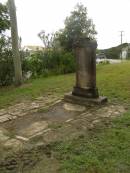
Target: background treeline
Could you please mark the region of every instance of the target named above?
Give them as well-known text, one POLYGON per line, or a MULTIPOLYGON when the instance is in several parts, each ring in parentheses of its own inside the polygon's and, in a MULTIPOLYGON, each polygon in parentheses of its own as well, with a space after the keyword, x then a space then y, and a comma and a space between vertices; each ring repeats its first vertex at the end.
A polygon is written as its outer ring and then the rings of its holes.
MULTIPOLYGON (((123 44, 118 46, 107 49, 98 50, 97 52, 100 53, 104 53, 108 59, 120 59, 120 56, 122 49, 128 47, 128 43, 123 43, 123 44)), ((128 58, 129 60, 130 54, 130 53, 129 51, 128 58)))

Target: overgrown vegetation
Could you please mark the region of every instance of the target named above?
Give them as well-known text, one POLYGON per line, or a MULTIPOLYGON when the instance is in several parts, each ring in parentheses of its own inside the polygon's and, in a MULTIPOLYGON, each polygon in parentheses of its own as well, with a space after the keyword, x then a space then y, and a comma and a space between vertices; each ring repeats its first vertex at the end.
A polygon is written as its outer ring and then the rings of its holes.
POLYGON ((8 29, 9 29, 10 25, 9 16, 7 9, 7 6, 1 3, 0 4, 0 34, 1 34, 8 29))
POLYGON ((14 73, 13 75, 13 66, 12 53, 10 49, 10 39, 6 36, 5 35, 5 31, 10 28, 10 23, 9 16, 7 8, 7 6, 2 4, 1 2, 0 5, 0 86, 8 85, 12 83, 14 73))
POLYGON ((10 40, 9 38, 4 36, 5 35, 1 35, 0 42, 0 86, 3 86, 12 84, 13 80, 14 73, 13 68, 13 59, 12 52, 10 48, 10 40))
POLYGON ((75 62, 73 54, 74 53, 62 51, 50 50, 46 50, 48 51, 37 51, 34 55, 33 53, 30 57, 26 57, 23 61, 23 69, 25 73, 28 71, 29 71, 32 73, 32 77, 46 76, 60 74, 64 74, 71 73, 75 71, 75 62))

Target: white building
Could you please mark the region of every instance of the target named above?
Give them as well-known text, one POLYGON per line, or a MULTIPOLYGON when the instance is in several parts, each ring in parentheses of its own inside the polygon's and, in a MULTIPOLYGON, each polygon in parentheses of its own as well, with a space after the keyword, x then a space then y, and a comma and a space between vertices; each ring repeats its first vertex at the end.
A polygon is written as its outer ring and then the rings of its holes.
POLYGON ((28 46, 24 46, 23 49, 25 51, 33 52, 38 51, 43 51, 44 49, 45 48, 40 46, 36 46, 26 45, 28 46))

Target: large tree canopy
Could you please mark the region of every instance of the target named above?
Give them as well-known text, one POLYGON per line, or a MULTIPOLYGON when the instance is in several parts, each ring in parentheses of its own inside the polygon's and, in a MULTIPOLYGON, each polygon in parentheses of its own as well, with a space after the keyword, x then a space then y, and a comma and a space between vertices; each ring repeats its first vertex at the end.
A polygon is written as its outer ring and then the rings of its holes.
POLYGON ((95 29, 95 25, 93 23, 92 19, 88 18, 87 8, 85 7, 81 4, 77 4, 73 11, 72 11, 70 16, 66 18, 64 24, 65 24, 65 28, 61 30, 60 29, 59 35, 59 39, 61 43, 61 44, 64 48, 68 50, 72 49, 73 42, 78 39, 84 37, 82 38, 87 37, 91 39, 94 39, 97 33, 95 29))
POLYGON ((10 25, 9 16, 8 11, 6 5, 3 5, 1 2, 0 5, 0 34, 6 30, 7 29, 9 29, 10 25))

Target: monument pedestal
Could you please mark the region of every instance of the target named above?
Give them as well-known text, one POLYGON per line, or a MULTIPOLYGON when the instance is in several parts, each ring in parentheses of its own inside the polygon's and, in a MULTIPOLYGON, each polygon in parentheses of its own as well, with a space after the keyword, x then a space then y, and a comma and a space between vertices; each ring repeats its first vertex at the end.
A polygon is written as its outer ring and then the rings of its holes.
POLYGON ((76 63, 76 83, 73 89, 72 93, 68 94, 65 95, 64 100, 68 102, 84 105, 93 104, 101 104, 107 102, 107 99, 108 98, 99 96, 97 87, 96 86, 96 54, 97 42, 88 38, 81 38, 74 43, 74 48, 76 63))
POLYGON ((100 96, 96 98, 88 98, 81 96, 72 95, 72 93, 67 93, 69 94, 65 94, 64 99, 64 101, 71 103, 82 105, 89 106, 87 105, 93 104, 97 104, 98 105, 103 104, 107 102, 107 97, 100 96))
POLYGON ((97 98, 99 96, 98 91, 98 89, 96 88, 84 88, 74 87, 72 93, 72 95, 83 97, 90 98, 97 98))

